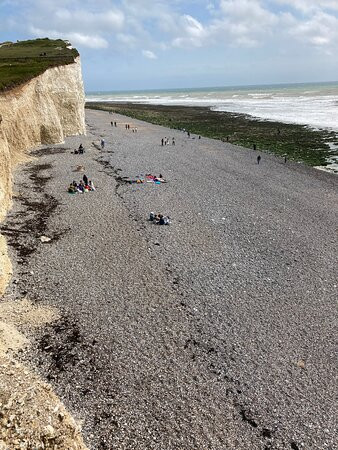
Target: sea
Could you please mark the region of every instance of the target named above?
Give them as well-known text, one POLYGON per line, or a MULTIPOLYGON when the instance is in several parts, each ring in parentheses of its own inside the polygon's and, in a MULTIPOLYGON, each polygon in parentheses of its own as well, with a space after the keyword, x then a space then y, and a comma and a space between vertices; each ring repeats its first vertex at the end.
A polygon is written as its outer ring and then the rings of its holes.
POLYGON ((255 117, 287 123, 295 123, 309 126, 315 128, 330 128, 338 131, 338 81, 337 82, 269 85, 226 87, 196 88, 161 90, 89 92, 85 96, 88 102, 95 101, 130 102, 136 103, 168 105, 206 106, 218 111, 225 111, 248 114, 255 117))
MULTIPOLYGON (((250 116, 267 120, 305 125, 315 129, 329 129, 338 132, 338 82, 283 84, 242 86, 195 88, 159 90, 128 91, 90 92, 86 93, 87 102, 95 101, 128 102, 158 105, 172 105, 205 106, 217 111, 224 111, 236 113, 244 113, 250 116)), ((333 158, 328 162, 334 171, 338 171, 338 148, 331 143, 332 147, 333 158)))

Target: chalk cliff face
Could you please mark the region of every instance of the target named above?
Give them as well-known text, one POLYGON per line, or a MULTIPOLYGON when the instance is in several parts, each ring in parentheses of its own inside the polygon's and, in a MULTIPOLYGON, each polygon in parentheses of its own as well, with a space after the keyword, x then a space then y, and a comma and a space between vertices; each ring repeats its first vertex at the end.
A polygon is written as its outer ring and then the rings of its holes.
MULTIPOLYGON (((67 135, 85 134, 84 105, 85 100, 80 61, 79 58, 72 64, 51 68, 27 83, 0 95, 0 222, 2 221, 11 203, 12 191, 12 176, 15 165, 25 160, 30 149, 42 144, 51 144, 62 142, 67 135)), ((9 262, 4 256, 5 252, 3 248, 4 243, 0 235, 0 295, 10 269, 9 262)))

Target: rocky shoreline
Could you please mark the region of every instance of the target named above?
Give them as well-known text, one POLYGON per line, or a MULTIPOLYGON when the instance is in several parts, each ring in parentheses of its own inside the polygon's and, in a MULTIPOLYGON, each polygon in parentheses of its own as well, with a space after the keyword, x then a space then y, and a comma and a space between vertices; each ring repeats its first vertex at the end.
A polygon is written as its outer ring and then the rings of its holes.
POLYGON ((20 193, 1 231, 7 234, 14 264, 14 278, 7 295, 17 299, 27 295, 38 304, 55 308, 61 318, 35 334, 35 347, 21 356, 22 361, 31 365, 50 383, 70 411, 83 422, 84 436, 89 449, 153 449, 200 448, 267 449, 336 448, 335 433, 337 411, 333 396, 336 365, 334 354, 336 275, 335 270, 337 177, 294 163, 285 164, 277 157, 265 154, 260 165, 255 164, 257 153, 214 140, 189 138, 181 132, 133 120, 137 133, 124 129, 130 118, 114 115, 118 127, 109 126, 113 116, 101 111, 87 111, 88 136, 68 138, 65 144, 39 149, 36 159, 17 171, 14 190, 20 193), (73 195, 66 193, 69 183, 82 177, 83 172, 76 172, 77 165, 84 165, 87 176, 94 181, 97 191, 73 195), (124 179, 162 172, 169 183, 161 185, 124 183, 124 179), (169 227, 156 226, 146 221, 150 211, 168 213, 173 220, 169 227), (177 145, 161 147, 160 142, 163 136, 175 137, 177 145), (85 155, 73 154, 81 141, 86 149, 85 155), (106 141, 105 150, 98 148, 101 137, 106 141), (41 242, 41 236, 50 237, 50 242, 41 242))

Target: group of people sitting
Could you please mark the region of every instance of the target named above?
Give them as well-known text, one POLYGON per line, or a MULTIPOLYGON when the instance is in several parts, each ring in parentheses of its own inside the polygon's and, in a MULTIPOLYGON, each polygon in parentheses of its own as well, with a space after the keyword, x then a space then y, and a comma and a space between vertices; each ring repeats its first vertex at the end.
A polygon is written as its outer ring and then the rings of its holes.
POLYGON ((82 143, 81 143, 77 151, 76 149, 74 152, 74 154, 83 154, 85 151, 83 146, 82 143))
POLYGON ((149 173, 150 174, 146 174, 145 177, 147 182, 161 183, 165 183, 166 182, 163 178, 163 175, 161 174, 160 173, 158 177, 149 173))
POLYGON ((153 212, 150 212, 149 219, 152 222, 158 225, 168 225, 170 224, 170 220, 169 216, 164 216, 163 214, 159 214, 161 213, 155 215, 153 212))
POLYGON ((83 175, 83 179, 78 183, 74 180, 73 181, 70 185, 68 189, 68 193, 73 194, 77 193, 82 193, 94 191, 96 190, 92 181, 88 179, 86 175, 83 175))

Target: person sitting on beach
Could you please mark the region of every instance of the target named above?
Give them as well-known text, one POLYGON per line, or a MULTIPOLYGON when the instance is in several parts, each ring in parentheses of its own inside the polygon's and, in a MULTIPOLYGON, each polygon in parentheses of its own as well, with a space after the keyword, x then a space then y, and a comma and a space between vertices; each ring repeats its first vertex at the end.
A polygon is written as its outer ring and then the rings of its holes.
POLYGON ((160 213, 156 216, 155 217, 155 223, 159 225, 164 225, 164 218, 163 214, 160 214, 160 213))
POLYGON ((82 180, 81 180, 77 187, 78 192, 84 193, 85 189, 84 188, 84 184, 82 180))
POLYGON ((75 194, 77 191, 76 187, 72 184, 74 183, 70 184, 69 188, 68 189, 68 193, 75 194))
POLYGON ((82 142, 79 146, 78 151, 79 154, 83 154, 84 152, 84 148, 82 144, 82 142))
POLYGON ((150 212, 149 217, 149 221, 154 221, 155 217, 155 216, 154 212, 150 212))
POLYGON ((95 187, 92 181, 90 179, 88 183, 88 184, 91 191, 95 191, 95 187))

